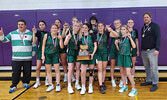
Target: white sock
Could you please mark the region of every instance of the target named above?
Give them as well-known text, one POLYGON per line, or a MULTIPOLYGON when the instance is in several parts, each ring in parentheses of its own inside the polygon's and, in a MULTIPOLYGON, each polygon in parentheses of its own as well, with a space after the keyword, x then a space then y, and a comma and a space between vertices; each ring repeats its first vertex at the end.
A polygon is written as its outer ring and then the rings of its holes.
POLYGON ((71 86, 71 83, 68 83, 68 87, 71 86))
POLYGON ((36 78, 36 82, 39 82, 41 80, 38 78, 36 78))
POLYGON ((48 77, 46 76, 45 80, 48 80, 48 77))
POLYGON ((76 80, 77 85, 79 82, 79 80, 76 80))
POLYGON ((83 85, 81 86, 85 88, 85 85, 83 85))
POLYGON ((89 83, 89 86, 92 86, 92 83, 89 83))
POLYGON ((67 74, 64 74, 64 76, 67 76, 67 74))

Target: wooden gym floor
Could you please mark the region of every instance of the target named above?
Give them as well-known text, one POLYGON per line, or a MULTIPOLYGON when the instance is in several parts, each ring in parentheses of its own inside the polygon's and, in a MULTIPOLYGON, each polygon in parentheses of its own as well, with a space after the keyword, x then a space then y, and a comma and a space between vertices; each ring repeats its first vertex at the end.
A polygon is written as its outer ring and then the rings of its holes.
MULTIPOLYGON (((14 99, 19 100, 167 100, 166 94, 167 96, 167 80, 166 82, 167 73, 165 72, 163 72, 159 73, 160 78, 162 78, 166 80, 164 81, 160 81, 158 86, 158 90, 154 92, 150 92, 149 90, 151 86, 147 86, 143 87, 140 86, 140 83, 144 82, 145 76, 146 76, 144 72, 136 72, 135 77, 136 83, 136 87, 138 91, 138 95, 134 97, 128 97, 128 94, 131 90, 131 86, 129 83, 128 88, 129 89, 127 92, 123 93, 119 93, 118 91, 120 88, 118 87, 120 74, 119 72, 115 72, 115 76, 117 81, 117 87, 115 88, 114 89, 111 85, 111 83, 109 78, 111 73, 107 72, 106 77, 106 83, 107 89, 105 94, 101 94, 99 90, 99 87, 97 79, 97 72, 95 72, 95 79, 93 87, 94 89, 94 93, 92 94, 88 94, 87 91, 85 95, 80 95, 80 91, 78 91, 73 88, 75 92, 74 94, 68 94, 67 89, 67 83, 64 83, 63 80, 63 72, 61 72, 61 84, 60 84, 62 89, 61 92, 55 92, 55 89, 48 93, 46 91, 47 87, 44 86, 44 82, 42 79, 41 84, 41 85, 39 88, 35 89, 31 88, 26 90, 23 86, 21 80, 20 83, 18 85, 18 90, 11 94, 8 93, 10 88, 11 82, 11 72, 0 72, 0 100, 10 100, 14 99)), ((35 83, 34 78, 35 80, 35 72, 32 72, 32 80, 30 83, 31 86, 35 83)), ((44 79, 45 76, 45 72, 41 72, 41 74, 40 76, 44 79)), ((55 73, 53 71, 52 76, 55 77, 55 73)), ((88 80, 87 82, 87 87, 88 85, 88 80)), ((74 88, 74 82, 72 85, 73 85, 74 88)), ((87 75, 88 77, 88 72, 87 75)))
MULTIPOLYGON (((150 92, 149 90, 151 86, 149 86, 141 87, 140 84, 142 82, 136 82, 136 87, 138 90, 138 95, 134 97, 128 97, 128 93, 130 92, 132 86, 128 85, 128 91, 124 93, 120 93, 118 92, 119 88, 118 86, 116 88, 113 88, 110 83, 110 81, 106 81, 106 83, 107 89, 105 94, 101 94, 99 91, 98 81, 95 81, 93 86, 94 88, 94 93, 92 94, 88 94, 87 91, 85 95, 79 95, 80 91, 75 90, 75 93, 73 94, 68 94, 67 89, 67 83, 61 82, 61 88, 62 88, 61 92, 55 92, 55 89, 48 93, 46 91, 47 87, 45 87, 44 82, 45 81, 41 81, 42 84, 41 85, 39 88, 35 89, 32 87, 27 90, 24 89, 21 82, 20 82, 18 86, 18 90, 11 94, 8 93, 9 89, 10 84, 11 86, 11 81, 0 81, 0 100, 10 100, 14 99, 19 100, 167 100, 167 96, 166 98, 167 92, 167 82, 160 82, 159 84, 159 88, 158 90, 154 92, 150 92)), ((30 85, 34 85, 34 81, 31 81, 30 85)), ((118 84, 118 82, 117 81, 117 86, 118 84)), ((74 84, 73 85, 74 87, 74 84)))

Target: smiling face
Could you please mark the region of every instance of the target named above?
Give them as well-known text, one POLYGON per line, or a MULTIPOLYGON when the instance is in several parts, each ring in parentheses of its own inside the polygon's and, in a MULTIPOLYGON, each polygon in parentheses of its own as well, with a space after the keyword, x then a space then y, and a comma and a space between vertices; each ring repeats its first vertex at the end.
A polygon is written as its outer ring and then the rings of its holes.
POLYGON ((59 26, 57 27, 61 27, 61 23, 60 20, 55 20, 55 24, 59 26))
POLYGON ((128 29, 126 27, 122 26, 121 28, 121 32, 122 36, 126 35, 128 33, 128 29))
POLYGON ((45 23, 41 22, 39 22, 39 27, 41 31, 44 31, 46 27, 45 23))
POLYGON ((96 23, 96 19, 95 21, 94 19, 90 21, 92 25, 96 25, 97 21, 96 23))
POLYGON ((55 25, 53 24, 50 29, 50 32, 54 34, 57 34, 58 30, 58 29, 57 25, 55 25))
POLYGON ((82 27, 82 31, 83 31, 85 35, 86 32, 87 34, 89 29, 87 25, 83 25, 82 27))
POLYGON ((147 24, 151 23, 151 19, 153 19, 147 14, 146 13, 143 17, 145 25, 146 24, 147 24))
POLYGON ((114 23, 114 27, 117 29, 119 29, 121 25, 121 21, 119 20, 115 20, 114 23))
POLYGON ((104 27, 103 23, 99 23, 98 26, 98 30, 99 32, 103 32, 104 31, 104 27))
POLYGON ((74 26, 74 31, 77 32, 80 30, 80 24, 79 23, 75 23, 74 26))
POLYGON ((20 23, 19 21, 17 25, 20 32, 24 32, 26 28, 26 27, 25 23, 20 21, 20 23))
POLYGON ((133 28, 134 24, 134 22, 131 18, 130 20, 128 20, 127 24, 129 28, 133 28))

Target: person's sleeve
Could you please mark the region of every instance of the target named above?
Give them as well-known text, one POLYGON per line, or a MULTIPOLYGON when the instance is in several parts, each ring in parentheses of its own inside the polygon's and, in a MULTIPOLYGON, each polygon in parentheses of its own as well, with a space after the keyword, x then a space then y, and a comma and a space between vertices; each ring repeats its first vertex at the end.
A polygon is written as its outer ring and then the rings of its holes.
POLYGON ((106 32, 107 40, 109 39, 110 32, 106 32))
POLYGON ((158 26, 157 23, 154 29, 155 35, 156 41, 155 39, 156 45, 155 50, 158 50, 159 52, 160 44, 160 40, 161 36, 159 24, 158 26))
POLYGON ((138 30, 135 30, 136 34, 136 39, 138 39, 138 30))
POLYGON ((97 43, 96 38, 95 34, 90 34, 91 36, 91 38, 94 44, 96 41, 97 43))
POLYGON ((0 35, 0 40, 4 43, 10 42, 11 40, 11 33, 10 33, 6 36, 4 36, 4 33, 1 37, 0 35))
POLYGON ((34 43, 32 43, 32 56, 35 56, 36 50, 36 44, 34 43))
POLYGON ((38 31, 36 32, 36 36, 39 40, 40 39, 41 33, 42 32, 38 31))

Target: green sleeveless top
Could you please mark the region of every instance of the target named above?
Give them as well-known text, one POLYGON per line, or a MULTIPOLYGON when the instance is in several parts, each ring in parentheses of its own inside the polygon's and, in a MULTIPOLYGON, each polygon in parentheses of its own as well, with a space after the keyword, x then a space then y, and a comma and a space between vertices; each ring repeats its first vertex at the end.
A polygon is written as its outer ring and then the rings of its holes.
POLYGON ((123 37, 120 39, 121 43, 120 42, 119 47, 120 49, 119 54, 124 55, 130 55, 131 51, 131 44, 129 39, 126 35, 126 37, 123 37))
POLYGON ((108 49, 107 47, 108 45, 108 39, 109 35, 105 33, 103 35, 98 33, 96 34, 97 38, 97 53, 107 53, 108 49))
POLYGON ((92 39, 96 37, 92 34, 89 34, 88 36, 82 36, 82 40, 81 38, 82 42, 82 45, 88 45, 88 51, 91 53, 93 53, 94 49, 94 44, 95 40, 94 42, 95 39, 92 39))
POLYGON ((50 54, 59 53, 60 45, 59 44, 59 40, 57 36, 55 39, 52 39, 51 33, 46 34, 48 35, 47 38, 45 48, 45 52, 46 54, 50 54))

